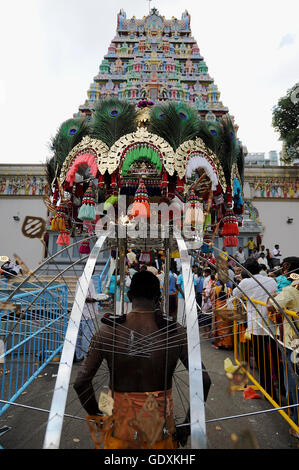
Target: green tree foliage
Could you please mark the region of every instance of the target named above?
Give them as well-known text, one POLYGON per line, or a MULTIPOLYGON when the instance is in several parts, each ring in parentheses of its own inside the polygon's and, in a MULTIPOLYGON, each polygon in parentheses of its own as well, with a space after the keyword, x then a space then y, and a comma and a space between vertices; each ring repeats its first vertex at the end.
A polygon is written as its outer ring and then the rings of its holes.
POLYGON ((275 130, 280 134, 280 138, 284 143, 283 159, 285 163, 291 163, 293 159, 299 157, 299 83, 298 83, 288 91, 285 97, 280 98, 277 105, 273 109, 273 121, 272 123, 275 130))

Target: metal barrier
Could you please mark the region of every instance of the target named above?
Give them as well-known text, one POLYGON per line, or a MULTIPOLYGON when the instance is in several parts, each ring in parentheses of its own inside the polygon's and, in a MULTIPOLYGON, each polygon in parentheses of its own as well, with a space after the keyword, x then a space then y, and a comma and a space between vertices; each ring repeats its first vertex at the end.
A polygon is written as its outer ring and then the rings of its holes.
POLYGON ((0 289, 6 289, 7 287, 7 279, 5 278, 1 278, 0 281, 0 289))
POLYGON ((104 289, 107 283, 107 280, 109 272, 111 257, 109 257, 104 267, 102 272, 99 274, 93 275, 92 278, 94 281, 95 285, 95 289, 97 293, 103 293, 103 289, 104 289))
MULTIPOLYGON (((254 388, 260 391, 267 399, 279 412, 295 431, 299 434, 299 426, 295 423, 299 421, 298 380, 298 366, 296 358, 292 354, 292 350, 285 347, 283 340, 283 321, 272 323, 268 315, 263 315, 264 321, 257 310, 266 309, 267 304, 253 299, 248 300, 256 309, 256 317, 252 321, 255 327, 262 328, 265 334, 253 335, 248 334, 247 328, 246 303, 238 301, 237 308, 239 313, 244 315, 244 320, 240 320, 234 321, 234 357, 237 365, 243 365, 242 370, 246 372, 247 377, 252 383, 254 388)), ((299 321, 299 315, 295 312, 284 309, 285 314, 297 322, 299 321)))
MULTIPOLYGON (((11 298, 5 309, 0 311, 0 341, 3 351, 0 350, 0 417, 10 405, 2 402, 14 402, 20 395, 54 357, 62 350, 67 324, 67 301, 68 291, 66 285, 54 285, 45 289, 39 289, 22 294, 18 294, 11 298), (15 304, 14 308, 11 304, 15 304)), ((5 302, 8 297, 1 297, 0 302, 5 302)))

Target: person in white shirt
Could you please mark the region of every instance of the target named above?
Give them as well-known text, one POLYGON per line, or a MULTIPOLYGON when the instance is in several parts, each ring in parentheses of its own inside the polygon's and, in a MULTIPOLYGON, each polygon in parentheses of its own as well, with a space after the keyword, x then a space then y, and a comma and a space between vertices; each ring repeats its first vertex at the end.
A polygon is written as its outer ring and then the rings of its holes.
MULTIPOLYGON (((246 304, 248 332, 251 336, 252 347, 259 383, 276 402, 276 392, 273 386, 272 374, 273 376, 272 364, 277 376, 277 372, 281 367, 278 356, 276 343, 274 339, 276 332, 275 326, 272 321, 268 318, 267 307, 256 304, 253 306, 251 302, 247 300, 246 304), (270 345, 269 354, 266 345, 270 345)), ((245 262, 244 267, 251 273, 252 277, 243 279, 233 291, 233 296, 237 298, 243 298, 245 294, 247 299, 251 299, 267 303, 269 296, 276 292, 277 283, 272 277, 266 277, 260 274, 260 266, 256 260, 250 258, 245 262)))
POLYGON ((237 252, 235 253, 234 257, 239 264, 244 264, 245 262, 245 255, 243 251, 243 248, 241 247, 239 247, 237 252))
POLYGON ((260 270, 259 274, 264 276, 268 276, 267 269, 266 271, 266 266, 262 264, 260 264, 260 270))
POLYGON ((206 288, 210 280, 211 273, 211 269, 209 268, 205 268, 203 272, 204 279, 203 286, 203 291, 206 288))
POLYGON ((20 264, 19 264, 17 260, 16 263, 14 266, 13 270, 16 274, 17 275, 21 273, 22 275, 22 268, 20 264))
POLYGON ((258 263, 261 265, 265 265, 268 270, 270 269, 268 264, 267 259, 264 253, 262 253, 264 252, 260 253, 260 257, 258 259, 258 263))
MULTIPOLYGON (((78 332, 75 354, 74 362, 79 362, 83 360, 87 355, 90 341, 95 332, 96 316, 99 311, 97 303, 98 302, 93 279, 91 279, 86 297, 84 306, 82 311, 82 315, 78 332)), ((83 284, 81 278, 77 281, 76 290, 76 294, 81 289, 83 284)))
POLYGON ((280 245, 276 244, 273 251, 272 252, 273 257, 272 259, 273 263, 273 267, 280 265, 280 260, 282 255, 281 255, 279 246, 280 245))
POLYGON ((135 261, 136 263, 137 256, 136 258, 136 254, 131 250, 128 250, 127 256, 127 260, 128 259, 130 264, 132 265, 135 261))

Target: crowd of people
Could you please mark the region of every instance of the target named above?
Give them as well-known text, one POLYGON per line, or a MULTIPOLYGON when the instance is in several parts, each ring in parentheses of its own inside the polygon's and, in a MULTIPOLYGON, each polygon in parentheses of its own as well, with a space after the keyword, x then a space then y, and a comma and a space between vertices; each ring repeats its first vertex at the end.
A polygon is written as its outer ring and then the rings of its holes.
MULTIPOLYGON (((288 396, 288 403, 296 403, 297 389, 294 380, 290 379, 289 363, 283 358, 277 347, 277 340, 280 340, 289 357, 292 352, 292 340, 296 338, 296 320, 292 329, 286 318, 280 316, 277 305, 277 299, 281 307, 299 312, 299 273, 299 258, 291 257, 282 259, 279 244, 275 245, 272 251, 261 244, 259 251, 252 237, 246 247, 239 247, 233 255, 229 255, 228 251, 224 248, 219 255, 227 264, 226 276, 221 275, 217 265, 217 259, 212 249, 193 258, 193 279, 198 310, 198 317, 201 337, 209 341, 214 349, 233 350, 233 322, 222 314, 222 310, 233 309, 232 300, 246 297, 269 305, 268 307, 247 302, 246 309, 247 318, 246 327, 247 336, 250 340, 250 348, 255 351, 254 360, 259 373, 259 380, 264 389, 277 401, 276 391, 273 387, 273 377, 280 377, 282 383, 278 394, 288 396), (265 348, 264 337, 269 338, 269 347, 265 348), (245 255, 244 248, 248 249, 248 256, 245 255), (276 315, 276 322, 272 320, 276 315)), ((126 293, 129 289, 132 277, 136 272, 150 271, 159 279, 161 292, 165 281, 165 261, 163 252, 148 253, 145 257, 141 254, 130 251, 127 255, 125 290, 125 313, 129 312, 132 307, 126 293)), ((184 285, 179 258, 172 258, 170 263, 169 280, 169 313, 182 327, 186 326, 184 285)), ((120 276, 114 272, 109 284, 109 293, 113 295, 116 283, 118 291, 116 302, 120 302, 120 276)), ((298 423, 298 412, 293 408, 290 413, 295 422, 298 423)), ((298 436, 291 427, 292 435, 298 436)))
MULTIPOLYGON (((264 261, 268 253, 263 246, 257 254, 254 247, 246 259, 240 247, 232 257, 225 249, 219 255, 225 262, 226 269, 220 271, 216 258, 209 253, 202 253, 192 258, 193 279, 198 310, 198 319, 201 334, 215 349, 233 350, 233 324, 231 318, 222 314, 232 309, 232 300, 237 303, 241 298, 245 308, 241 327, 246 327, 247 337, 260 384, 271 398, 278 402, 277 387, 273 386, 275 377, 280 377, 279 390, 280 397, 284 396, 289 406, 298 404, 298 389, 294 375, 296 364, 290 365, 293 338, 296 338, 296 321, 293 317, 295 329, 291 327, 285 316, 281 316, 280 307, 299 312, 299 258, 291 257, 280 260, 279 245, 273 255, 280 262, 268 265, 264 261), (276 347, 278 339, 283 347, 283 352, 276 347), (252 304, 251 298, 265 304, 252 304)), ((124 300, 125 306, 124 311, 120 310, 120 300, 121 284, 120 274, 116 268, 116 258, 111 264, 111 271, 108 276, 107 291, 116 302, 116 314, 126 313, 125 318, 119 317, 116 329, 117 342, 114 377, 116 387, 114 397, 118 404, 116 411, 122 408, 124 392, 130 398, 135 408, 145 403, 149 393, 154 393, 158 402, 162 394, 165 377, 164 368, 157 370, 157 364, 163 364, 162 356, 155 361, 155 382, 151 382, 153 363, 134 356, 127 358, 121 348, 122 343, 134 349, 134 336, 130 330, 142 335, 155 334, 161 329, 159 342, 165 339, 162 319, 157 320, 157 306, 161 307, 160 302, 165 282, 169 282, 169 315, 173 320, 173 328, 178 328, 183 339, 177 350, 173 348, 173 364, 168 370, 167 396, 171 401, 171 377, 181 350, 186 354, 185 311, 184 284, 179 256, 171 258, 169 275, 167 280, 165 269, 165 253, 157 251, 142 253, 129 250, 126 256, 124 300), (137 371, 144 371, 143 380, 135 380, 137 371), (127 372, 134 370, 133 377, 127 372), (132 367, 127 366, 132 359, 132 367)), ((98 409, 91 383, 93 377, 104 358, 111 361, 109 346, 114 328, 113 318, 108 315, 99 330, 92 338, 86 359, 78 372, 75 384, 75 388, 81 402, 90 416, 99 415, 98 409)), ((105 433, 105 448, 128 448, 132 436, 130 426, 123 430, 115 429, 112 434, 105 433)), ((156 445, 170 446, 162 448, 174 448, 179 444, 183 446, 191 429, 185 426, 185 436, 180 436, 177 429, 169 428, 169 442, 162 439, 156 445)), ((298 426, 298 407, 294 406, 289 410, 292 419, 298 426)), ((206 400, 210 384, 209 374, 205 374, 204 396, 206 400)), ((290 433, 298 439, 298 433, 291 426, 290 433)), ((181 360, 188 366, 186 356, 180 355, 181 360)))

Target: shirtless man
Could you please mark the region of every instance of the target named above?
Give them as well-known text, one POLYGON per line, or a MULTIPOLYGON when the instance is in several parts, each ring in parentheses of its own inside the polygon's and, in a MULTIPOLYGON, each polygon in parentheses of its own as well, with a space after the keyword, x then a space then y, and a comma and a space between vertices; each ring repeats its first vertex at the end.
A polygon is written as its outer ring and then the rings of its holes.
MULTIPOLYGON (((104 359, 106 359, 110 373, 110 387, 114 401, 113 414, 117 417, 117 412, 124 408, 124 397, 129 397, 132 403, 133 417, 138 414, 151 391, 159 405, 160 417, 165 417, 158 440, 152 448, 160 448, 171 449, 186 444, 190 429, 188 425, 176 429, 173 421, 172 378, 179 358, 188 369, 187 337, 185 329, 173 321, 165 317, 157 307, 160 299, 160 282, 151 272, 146 271, 137 273, 133 276, 128 296, 132 303, 132 311, 128 314, 118 318, 116 324, 111 316, 107 316, 102 319, 103 324, 92 339, 88 355, 79 371, 74 386, 82 405, 90 416, 100 415, 92 384, 92 380, 104 359), (167 348, 167 341, 171 343, 171 347, 167 348), (161 433, 164 426, 166 433, 161 433)), ((116 424, 111 432, 105 434, 105 448, 116 449, 132 448, 130 442, 136 440, 136 430, 130 428, 128 419, 126 426, 117 427, 117 419, 114 420, 116 424)), ((204 399, 206 400, 211 383, 207 372, 203 372, 204 386, 204 399)), ((190 419, 187 412, 185 423, 189 423, 190 419)), ((142 448, 148 448, 146 442, 142 448)))

